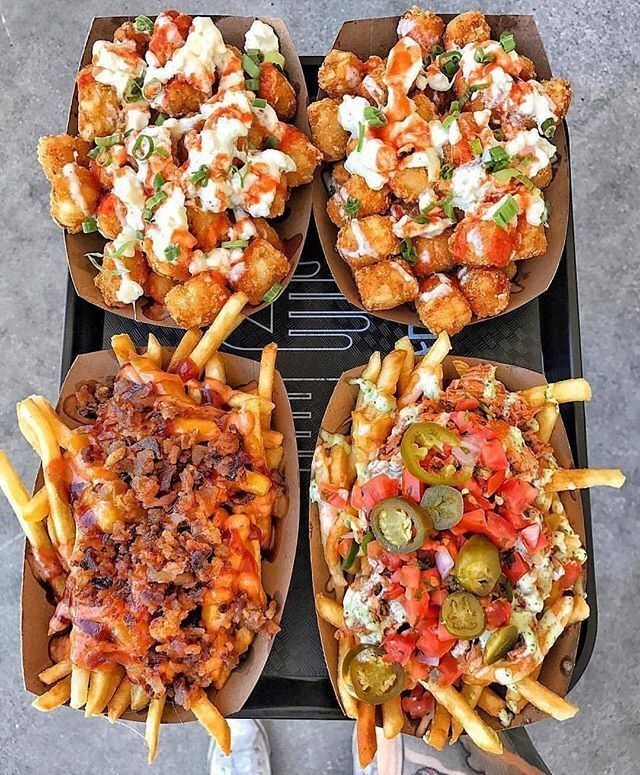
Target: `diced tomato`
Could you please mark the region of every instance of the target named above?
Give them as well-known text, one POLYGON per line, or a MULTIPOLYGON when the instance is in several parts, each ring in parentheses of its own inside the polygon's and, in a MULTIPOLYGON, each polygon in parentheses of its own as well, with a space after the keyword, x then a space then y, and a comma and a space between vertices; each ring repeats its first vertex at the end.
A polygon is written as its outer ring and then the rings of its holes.
POLYGON ((436 630, 436 633, 439 640, 444 641, 449 641, 452 637, 451 633, 447 629, 442 623, 438 623, 436 630))
POLYGON ((580 576, 582 572, 582 565, 576 562, 572 562, 564 565, 565 573, 558 581, 563 590, 574 588, 573 587, 580 576))
POLYGON ((481 495, 470 494, 464 497, 464 511, 472 511, 479 508, 485 511, 491 510, 493 507, 492 503, 481 495))
POLYGON ((438 667, 439 675, 438 683, 443 686, 450 686, 458 680, 464 671, 463 665, 458 664, 457 660, 451 654, 445 654, 440 660, 438 667))
POLYGON ((529 549, 533 552, 539 551, 547 545, 547 539, 539 524, 535 523, 530 523, 523 529, 522 529, 520 534, 529 549))
POLYGON ((479 401, 475 398, 470 396, 460 399, 456 402, 455 407, 456 412, 463 412, 469 410, 476 410, 479 406, 479 401))
POLYGON ((391 478, 385 474, 379 474, 371 479, 362 486, 362 498, 365 510, 371 510, 378 503, 388 498, 393 497, 398 495, 400 489, 398 480, 391 478))
POLYGON ((509 465, 504 449, 498 438, 493 440, 485 441, 481 447, 480 454, 480 461, 482 465, 495 471, 508 469, 509 465))
POLYGON ((404 590, 400 584, 391 584, 387 589, 384 594, 385 598, 389 600, 396 599, 404 595, 404 590))
POLYGON ((500 487, 504 481, 506 473, 503 469, 493 474, 487 481, 485 487, 485 493, 488 498, 495 493, 500 487))
MULTIPOLYGON (((417 685, 410 694, 402 698, 402 709, 410 716, 415 719, 422 718, 431 712, 434 707, 434 699, 430 692, 424 689, 421 685, 417 685)), ((428 666, 422 666, 427 668, 427 675, 429 670, 428 666)))
POLYGON ((419 598, 415 596, 410 599, 405 597, 402 601, 403 606, 409 623, 412 627, 416 625, 421 617, 425 617, 428 615, 430 606, 430 595, 425 591, 423 591, 419 598))
POLYGON ((511 614, 511 604, 505 599, 500 599, 486 603, 481 599, 482 604, 485 612, 487 629, 494 630, 502 626, 508 622, 511 614))
POLYGON ((486 522, 485 511, 482 509, 475 509, 464 514, 462 519, 456 525, 451 528, 451 532, 455 535, 461 535, 466 532, 479 533, 484 533, 486 529, 486 522))
POLYGON ((383 549, 380 555, 379 560, 387 569, 395 571, 403 565, 406 559, 406 555, 399 555, 383 549))
POLYGON ((502 565, 502 570, 510 582, 512 584, 516 584, 519 579, 529 571, 529 566, 522 556, 517 552, 513 552, 507 560, 503 560, 502 565))
POLYGON ((432 603, 437 606, 441 607, 444 601, 448 594, 448 591, 444 588, 441 587, 430 594, 430 598, 432 603))
POLYGON ((329 483, 323 483, 318 487, 323 500, 332 506, 339 509, 346 507, 348 494, 345 489, 340 489, 337 485, 333 485, 329 483))
POLYGON ((341 557, 346 557, 348 554, 352 544, 353 540, 352 538, 346 539, 344 538, 339 541, 338 546, 338 551, 341 557))
POLYGON ((425 585, 429 591, 436 590, 440 586, 441 580, 440 574, 436 566, 422 571, 421 574, 422 580, 425 585))
POLYGON ((499 510, 500 515, 510 522, 511 525, 517 530, 521 530, 531 525, 531 522, 519 513, 503 508, 499 510))
POLYGON ((529 506, 533 503, 538 494, 538 490, 527 482, 518 478, 513 477, 505 480, 503 484, 498 489, 499 495, 503 498, 506 508, 517 513, 521 513, 529 506))
POLYGON ((388 657, 391 661, 402 665, 406 665, 413 653, 417 636, 414 632, 409 631, 404 633, 391 635, 385 638, 382 643, 388 657))
POLYGON ((406 468, 403 470, 402 489, 403 495, 408 499, 416 503, 420 503, 425 487, 424 483, 423 483, 406 468))
POLYGON ((432 626, 422 632, 416 644, 418 649, 426 656, 432 658, 440 658, 450 651, 456 641, 455 637, 448 640, 443 640, 438 637, 437 630, 437 626, 432 626))
POLYGON ((384 552, 383 547, 375 540, 371 540, 367 545, 366 549, 367 553, 367 557, 370 559, 377 560, 381 559, 384 552))
POLYGON ((485 535, 497 546, 502 549, 508 549, 514 547, 517 537, 517 533, 511 524, 504 518, 492 512, 487 512, 487 525, 485 535))
POLYGON ((351 505, 357 510, 364 509, 364 499, 362 489, 360 486, 354 485, 351 490, 350 501, 351 505))
POLYGON ((416 565, 406 565, 401 568, 402 580, 402 584, 408 589, 417 590, 421 584, 421 569, 416 565))
POLYGON ((454 561, 455 561, 458 553, 458 548, 457 543, 455 539, 451 534, 447 532, 442 537, 442 544, 447 550, 454 561))
POLYGON ((459 431, 463 433, 467 431, 470 427, 471 423, 470 416, 467 411, 457 411, 451 413, 450 416, 451 421, 455 424, 459 431))

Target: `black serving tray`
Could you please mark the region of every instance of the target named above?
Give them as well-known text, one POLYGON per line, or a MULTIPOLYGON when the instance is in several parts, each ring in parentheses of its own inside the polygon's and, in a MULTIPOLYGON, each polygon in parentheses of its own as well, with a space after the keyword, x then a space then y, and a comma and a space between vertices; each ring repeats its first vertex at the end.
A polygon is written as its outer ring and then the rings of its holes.
MULTIPOLYGON (((316 229, 312 222, 298 268, 285 293, 270 307, 246 319, 224 344, 225 350, 258 360, 262 346, 273 340, 279 345, 278 367, 287 385, 296 424, 303 492, 298 552, 282 626, 261 678, 240 715, 249 717, 343 719, 328 678, 316 626, 310 574, 306 492, 309 482, 309 468, 318 428, 329 397, 341 372, 366 362, 373 349, 387 350, 408 331, 404 326, 378 319, 352 307, 339 293, 324 260, 316 229)), ((557 275, 547 293, 507 315, 472 326, 452 338, 455 354, 484 358, 543 371, 550 381, 582 376, 582 368, 572 211, 570 206, 567 242, 557 275)), ((63 379, 77 354, 109 348, 112 335, 127 331, 138 346, 145 344, 151 330, 164 345, 176 345, 182 331, 139 324, 109 313, 77 297, 70 279, 68 284, 61 371, 63 379)), ((571 687, 581 678, 593 651, 597 626, 597 612, 589 495, 582 491, 588 553, 587 590, 591 614, 582 627, 571 687)), ((580 405, 562 405, 561 409, 577 467, 587 467, 587 449, 584 407, 580 405)), ((316 93, 319 57, 301 57, 310 94, 316 93)), ((409 327, 409 334, 417 350, 426 349, 434 337, 423 329, 409 327)))

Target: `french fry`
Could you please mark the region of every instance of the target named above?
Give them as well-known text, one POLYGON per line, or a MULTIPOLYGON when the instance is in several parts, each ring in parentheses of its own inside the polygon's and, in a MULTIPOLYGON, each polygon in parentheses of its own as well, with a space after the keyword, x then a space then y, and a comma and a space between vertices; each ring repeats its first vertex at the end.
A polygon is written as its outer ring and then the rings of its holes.
POLYGON ((90 677, 91 674, 89 670, 80 667, 76 665, 72 665, 71 677, 70 704, 71 708, 79 709, 83 707, 87 701, 90 677))
POLYGON ((145 724, 145 738, 148 748, 148 763, 151 764, 157 756, 159 729, 166 700, 166 693, 157 698, 151 698, 145 724))
POLYGON ((536 386, 523 390, 519 391, 519 395, 528 402, 530 406, 541 406, 550 401, 561 403, 584 401, 589 401, 591 398, 591 389, 587 381, 582 378, 577 378, 536 386))
POLYGON ((448 334, 445 332, 441 332, 434 343, 424 356, 420 365, 425 368, 430 368, 432 369, 441 364, 451 349, 451 343, 448 334))
MULTIPOLYGON (((275 369, 277 353, 277 346, 274 342, 264 347, 261 358, 258 385, 258 396, 272 403, 273 393, 273 387, 275 375, 275 369)), ((262 426, 265 430, 270 424, 270 413, 262 412, 262 426)))
MULTIPOLYGON (((472 709, 475 708, 477 704, 484 687, 465 683, 462 688, 461 693, 464 698, 472 709)), ((464 730, 458 719, 452 717, 451 722, 451 733, 449 742, 449 746, 455 744, 464 730)))
POLYGON ((376 706, 361 702, 358 702, 358 716, 356 722, 356 732, 358 755, 360 767, 364 769, 372 762, 375 756, 377 748, 375 725, 375 718, 376 706))
POLYGON ((248 300, 247 296, 241 292, 236 292, 228 299, 209 328, 192 351, 190 358, 198 372, 202 372, 206 363, 214 352, 218 350, 220 346, 240 321, 241 312, 248 300))
POLYGON ((271 480, 265 475, 259 472, 253 471, 246 471, 243 480, 237 484, 243 491, 258 495, 265 495, 271 487, 271 480))
POLYGON ((229 725, 212 702, 208 698, 204 691, 201 690, 191 702, 191 710, 210 735, 215 739, 223 753, 228 756, 231 751, 231 734, 229 725))
POLYGON ((119 364, 121 365, 130 361, 132 357, 136 357, 137 353, 135 346, 129 335, 125 333, 113 335, 111 341, 111 347, 115 354, 119 364))
POLYGON ((43 487, 28 501, 23 510, 23 516, 26 521, 31 522, 38 522, 45 518, 49 513, 48 495, 45 487, 43 487))
POLYGON ((219 382, 226 383, 226 374, 223 360, 221 354, 218 352, 214 352, 207 361, 205 365, 205 377, 218 380, 219 382))
POLYGON ((544 443, 548 443, 550 439, 559 414, 558 404, 549 402, 544 404, 539 412, 534 416, 539 426, 537 434, 538 438, 544 443))
POLYGON ((438 703, 442 704, 452 716, 457 719, 467 733, 478 747, 490 753, 499 754, 503 753, 503 746, 496 732, 487 725, 477 713, 459 693, 452 687, 441 687, 436 680, 431 680, 427 683, 422 683, 432 694, 438 703))
POLYGON ((405 359, 405 351, 394 350, 383 359, 379 375, 376 381, 376 386, 379 392, 385 395, 393 395, 395 391, 405 359))
POLYGON ((275 448, 266 450, 266 454, 267 464, 270 470, 278 469, 282 461, 284 453, 283 447, 279 447, 275 448))
POLYGON ((60 681, 45 693, 41 695, 32 702, 32 707, 43 712, 48 712, 59 707, 69 700, 71 689, 71 679, 68 675, 60 681))
POLYGON ((343 610, 340 604, 322 593, 317 593, 315 597, 316 607, 320 616, 335 627, 341 630, 345 626, 343 610))
POLYGON ((263 442, 266 449, 274 449, 282 446, 284 439, 283 433, 274 430, 268 429, 263 429, 262 434, 263 442))
POLYGON ((362 379, 365 379, 375 383, 380 372, 382 359, 379 351, 374 351, 371 355, 367 364, 362 373, 362 379))
MULTIPOLYGON (((505 697, 507 708, 515 715, 517 715, 523 711, 529 702, 520 694, 515 685, 511 685, 507 689, 505 697)), ((535 680, 537 680, 541 671, 542 665, 538 665, 531 673, 529 677, 535 680)))
POLYGON ((528 677, 523 679, 516 684, 516 688, 523 698, 539 709, 551 716, 555 719, 560 721, 572 718, 578 712, 578 708, 572 703, 564 699, 538 682, 528 677))
POLYGON ((397 385, 397 391, 399 395, 402 395, 408 386, 414 366, 415 359, 414 348, 408 336, 404 336, 395 343, 395 349, 405 352, 405 358, 402 365, 397 385))
POLYGON ((153 361, 158 368, 162 368, 163 354, 162 346, 157 338, 153 333, 149 333, 148 337, 146 353, 146 357, 153 361))
POLYGON ((144 688, 137 684, 131 684, 131 700, 130 702, 132 711, 139 711, 145 708, 150 703, 150 698, 144 689, 144 688))
POLYGON ((444 331, 438 337, 432 346, 412 372, 408 385, 400 397, 399 403, 400 407, 416 402, 425 390, 425 386, 438 387, 442 385, 442 368, 441 364, 452 347, 448 336, 444 331))
POLYGON ((553 472, 551 480, 544 488, 546 492, 557 492, 588 488, 598 486, 607 486, 615 488, 623 487, 626 477, 619 469, 558 469, 553 472))
POLYGON ((338 643, 337 685, 340 701, 347 716, 353 719, 357 719, 358 715, 358 703, 349 690, 345 682, 342 670, 342 666, 346 655, 353 646, 353 638, 349 636, 339 638, 338 643))
POLYGON ((175 349, 170 359, 167 369, 170 373, 180 362, 189 358, 192 352, 202 337, 202 332, 197 328, 189 328, 184 334, 181 340, 175 349))
POLYGON ((404 716, 402 708, 400 695, 383 703, 382 707, 383 725, 383 731, 386 739, 393 739, 401 732, 404 725, 404 716))
POLYGON ((253 421, 250 432, 245 435, 245 444, 249 447, 249 452, 255 456, 258 460, 263 460, 265 456, 264 444, 262 435, 263 419, 262 421, 263 413, 261 407, 261 401, 259 397, 252 397, 244 403, 243 410, 246 414, 252 417, 253 421))
POLYGON ((349 473, 349 463, 347 453, 344 446, 338 444, 331 447, 329 469, 330 467, 330 478, 331 484, 335 484, 340 488, 347 488, 351 485, 349 473))
POLYGON ((107 669, 97 669, 92 671, 90 681, 85 710, 85 717, 98 716, 102 713, 112 697, 118 686, 124 674, 124 669, 119 666, 107 669))
POLYGON ((436 705, 433 718, 428 731, 425 737, 426 742, 432 747, 438 750, 442 750, 445 746, 450 726, 451 716, 449 712, 442 703, 437 702, 436 705))
POLYGON ((481 692, 476 706, 483 710, 491 716, 498 718, 502 712, 506 710, 506 703, 501 697, 488 687, 484 687, 481 692))
POLYGON ((567 626, 581 622, 587 619, 590 613, 590 609, 584 597, 580 595, 576 595, 574 598, 574 602, 572 610, 567 622, 567 626))
POLYGON ((115 723, 127 709, 130 705, 131 693, 131 683, 128 677, 124 676, 108 704, 107 716, 110 723, 115 723))
POLYGON ((50 685, 55 683, 66 676, 70 675, 71 671, 71 660, 65 659, 45 669, 38 674, 39 679, 45 684, 50 685))
POLYGON ((53 432, 60 447, 67 449, 69 446, 73 437, 73 432, 64 422, 47 399, 39 395, 34 395, 30 397, 39 408, 47 420, 53 432))

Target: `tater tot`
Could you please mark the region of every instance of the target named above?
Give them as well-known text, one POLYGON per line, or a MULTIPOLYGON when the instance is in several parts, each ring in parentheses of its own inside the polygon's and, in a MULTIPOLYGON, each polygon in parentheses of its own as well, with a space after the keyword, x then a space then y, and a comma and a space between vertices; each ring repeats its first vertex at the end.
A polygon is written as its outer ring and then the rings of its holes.
POLYGON ((356 94, 363 97, 375 105, 384 105, 387 100, 388 90, 383 78, 386 68, 386 61, 377 56, 371 56, 364 62, 362 70, 362 81, 356 90, 356 94))
POLYGON ((165 65, 172 55, 174 51, 182 46, 186 40, 193 20, 189 15, 170 10, 162 12, 156 21, 149 43, 149 49, 156 57, 161 65, 165 65))
POLYGON ((389 180, 389 187, 392 193, 398 198, 407 202, 416 202, 429 184, 428 174, 426 168, 406 168, 392 174, 389 180))
POLYGON ((326 161, 336 161, 345 157, 349 134, 340 124, 338 118, 338 109, 341 101, 337 99, 325 98, 308 106, 308 116, 313 143, 322 153, 326 161))
POLYGON ((276 186, 276 189, 272 203, 269 209, 268 218, 276 218, 284 214, 288 197, 289 189, 288 189, 286 176, 283 176, 276 186))
POLYGON ((413 242, 416 252, 416 262, 413 269, 417 277, 421 279, 438 272, 445 271, 454 267, 455 263, 449 247, 448 240, 453 230, 447 230, 440 235, 430 238, 420 237, 414 238, 413 242))
POLYGON ((318 81, 320 88, 327 92, 330 97, 341 97, 347 94, 354 94, 362 80, 362 72, 363 64, 354 53, 333 49, 325 58, 318 72, 318 81))
POLYGON ((161 111, 172 117, 180 117, 188 114, 197 113, 202 102, 206 100, 208 95, 196 88, 181 76, 177 76, 172 79, 163 87, 160 102, 161 111))
POLYGON ((224 277, 215 271, 204 271, 192 277, 182 284, 176 285, 167 292, 165 298, 165 304, 169 313, 178 325, 184 328, 207 326, 211 324, 231 294, 224 277))
POLYGON ((443 20, 432 11, 425 11, 414 5, 401 17, 397 29, 398 37, 402 37, 407 36, 419 43, 425 55, 429 54, 434 46, 440 43, 445 27, 443 20))
POLYGON ((144 285, 144 289, 145 295, 149 297, 158 304, 164 304, 166 295, 170 289, 174 287, 175 283, 172 279, 166 276, 160 275, 154 272, 149 272, 147 279, 144 285))
POLYGON ((355 269, 373 264, 399 252, 400 248, 400 239, 392 232, 392 218, 378 215, 373 215, 365 218, 352 220, 339 231, 336 245, 338 253, 351 268, 355 269))
POLYGON ((280 124, 278 134, 279 143, 278 149, 292 158, 296 165, 296 171, 286 172, 286 182, 291 187, 296 187, 311 182, 317 167, 322 160, 322 154, 311 142, 302 131, 291 125, 280 124))
POLYGON ((87 155, 91 145, 80 137, 74 137, 66 134, 42 136, 38 141, 37 152, 38 159, 48 180, 52 180, 54 176, 58 174, 66 164, 76 161, 82 166, 88 166, 89 160, 87 155))
POLYGON ((491 220, 465 219, 459 222, 449 240, 449 245, 456 263, 468 266, 493 266, 504 267, 512 257, 515 239, 511 230, 506 230, 491 220))
POLYGON ((566 79, 553 78, 541 82, 542 92, 554 103, 554 112, 559 121, 563 120, 566 116, 571 102, 572 92, 570 83, 566 79))
POLYGON ((97 226, 101 234, 110 240, 114 240, 122 230, 122 226, 125 221, 126 215, 126 209, 124 205, 116 195, 112 193, 108 193, 101 198, 98 204, 96 215, 97 226))
POLYGON ((356 175, 350 175, 345 171, 346 179, 342 184, 338 184, 334 194, 327 202, 327 213, 334 224, 340 227, 344 226, 353 218, 364 218, 368 216, 385 212, 389 206, 389 190, 386 185, 378 191, 369 188, 363 177, 356 175))
POLYGON ((529 224, 524 216, 520 216, 518 226, 514 260, 520 260, 542 255, 547 251, 547 239, 545 229, 542 224, 536 226, 529 224))
POLYGON ((483 268, 462 268, 458 275, 460 287, 474 314, 479 318, 484 318, 499 314, 508 306, 510 295, 510 286, 508 277, 503 270, 483 268))
POLYGON ((144 56, 149 44, 151 37, 150 33, 142 32, 138 31, 134 22, 126 21, 115 30, 113 38, 114 42, 124 42, 130 40, 136 44, 136 50, 139 55, 144 56))
MULTIPOLYGON (((552 164, 548 164, 540 170, 533 176, 531 178, 533 185, 540 189, 546 188, 551 182, 553 175, 552 164)), ((525 174, 526 172, 526 165, 525 167, 525 174)))
POLYGON ((438 334, 444 331, 450 334, 457 333, 472 320, 472 310, 467 300, 461 291, 455 279, 442 274, 436 274, 420 282, 420 292, 415 302, 417 311, 421 321, 432 333, 438 334))
POLYGON ((95 214, 100 194, 100 185, 91 171, 72 162, 68 164, 53 178, 51 184, 50 211, 53 218, 59 225, 65 228, 71 233, 77 233, 81 231, 83 221, 95 214))
POLYGON ((483 14, 478 11, 468 11, 457 16, 447 24, 444 34, 444 41, 446 50, 455 49, 461 49, 468 43, 485 41, 490 39, 491 35, 491 30, 483 14))
POLYGON ((273 108, 281 120, 290 120, 296 113, 297 102, 295 90, 286 77, 273 63, 264 62, 260 64, 260 84, 257 96, 267 101, 273 108))
POLYGON ((274 247, 266 240, 259 237, 252 240, 244 252, 242 260, 243 268, 241 272, 232 272, 230 279, 232 287, 237 291, 242 291, 247 295, 250 304, 257 305, 261 303, 265 295, 273 285, 283 279, 289 271, 289 263, 285 255, 274 247))
POLYGON ((191 276, 189 270, 190 256, 183 251, 178 259, 171 261, 163 259, 157 257, 153 249, 153 244, 151 238, 145 237, 143 244, 143 249, 151 270, 161 275, 166 276, 178 281, 182 281, 186 280, 191 276))
POLYGON ((416 106, 416 111, 420 117, 426 121, 430 121, 438 118, 436 107, 434 104, 425 94, 419 92, 412 96, 416 106))
POLYGON ((281 252, 284 252, 284 245, 275 228, 268 223, 265 219, 260 218, 256 218, 253 222, 257 232, 258 236, 270 243, 275 249, 281 252))
POLYGON ((136 283, 143 287, 146 281, 149 271, 147 263, 140 251, 136 251, 132 257, 122 256, 116 261, 106 249, 102 264, 102 269, 94 279, 94 283, 99 290, 106 304, 112 307, 121 307, 126 305, 120 292, 122 283, 125 276, 127 281, 136 283))
POLYGON ((92 76, 92 66, 89 65, 81 69, 77 77, 78 95, 78 127, 80 136, 85 140, 91 142, 96 137, 108 136, 113 134, 117 131, 120 120, 120 107, 116 91, 114 87, 97 82, 92 76))
POLYGON ((532 60, 527 57, 523 55, 519 55, 520 70, 519 77, 523 80, 528 80, 535 79, 537 74, 535 69, 535 65, 532 60))
POLYGON ((408 302, 414 301, 418 293, 418 282, 411 273, 407 262, 398 259, 396 260, 382 261, 369 266, 364 266, 354 271, 354 277, 364 308, 371 311, 393 308, 408 302))
POLYGON ((190 205, 186 207, 189 227, 189 230, 197 240, 197 245, 203 252, 208 253, 226 239, 231 226, 231 222, 226 212, 216 213, 190 205))

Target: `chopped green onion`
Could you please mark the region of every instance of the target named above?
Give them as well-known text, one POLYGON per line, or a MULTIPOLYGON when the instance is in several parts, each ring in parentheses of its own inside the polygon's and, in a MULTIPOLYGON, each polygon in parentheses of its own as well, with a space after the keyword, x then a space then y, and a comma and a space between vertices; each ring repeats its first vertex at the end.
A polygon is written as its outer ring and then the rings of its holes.
POLYGON ((116 269, 112 270, 105 269, 100 262, 104 258, 103 254, 96 252, 84 253, 94 267, 100 272, 111 275, 123 275, 127 274, 129 270, 124 269, 120 270, 116 269))
POLYGON ((237 240, 221 242, 221 248, 229 249, 246 248, 248 245, 248 240, 240 239, 237 240))
POLYGON ((474 61, 478 63, 483 64, 491 61, 491 57, 487 55, 482 47, 478 47, 474 54, 474 61))
POLYGON ((548 226, 550 211, 551 213, 551 207, 550 203, 545 200, 543 212, 541 217, 541 221, 543 225, 548 226))
POLYGON ((155 149, 154 154, 163 158, 168 158, 170 154, 169 153, 166 149, 159 147, 155 149))
POLYGON ((509 31, 503 31, 500 36, 499 41, 502 47, 506 53, 513 51, 516 47, 515 39, 513 34, 509 31))
POLYGON ((477 155, 481 155, 483 152, 483 148, 482 143, 480 139, 476 137, 470 141, 470 145, 473 151, 477 155))
POLYGON ((245 89, 252 91, 258 91, 260 87, 260 79, 249 79, 245 80, 245 89))
POLYGON ((254 62, 259 62, 262 58, 262 51, 259 49, 246 49, 246 54, 254 60, 254 62))
POLYGON ((274 283, 271 287, 266 293, 263 297, 263 300, 268 303, 270 303, 274 301, 282 290, 282 285, 278 283, 274 283))
POLYGON ((135 20, 134 25, 137 32, 146 33, 152 33, 154 26, 154 22, 148 17, 143 15, 139 15, 135 20))
POLYGON ((176 260, 179 256, 180 250, 178 244, 172 244, 167 247, 164 252, 164 256, 167 261, 172 262, 176 260))
POLYGON ((135 234, 136 238, 136 239, 140 241, 144 239, 144 232, 140 230, 136 230, 135 234))
POLYGON ((140 134, 136 140, 131 151, 131 155, 138 161, 144 161, 150 158, 154 151, 155 147, 154 140, 149 135, 140 134))
POLYGON ((121 133, 117 133, 109 136, 99 137, 94 138, 95 145, 101 148, 109 148, 115 145, 122 143, 124 139, 125 135, 121 133))
POLYGON ((253 101, 253 107, 258 108, 264 108, 268 105, 266 99, 256 97, 253 101))
POLYGON ((244 70, 251 78, 255 78, 259 79, 260 75, 260 68, 252 58, 245 53, 242 58, 242 65, 244 70))
POLYGON ((155 124, 156 126, 160 126, 164 124, 168 117, 168 115, 163 113, 159 113, 156 118, 155 120, 155 124))
POLYGON ((344 206, 344 210, 346 215, 350 218, 355 218, 360 210, 361 204, 360 199, 350 196, 348 196, 344 206))
POLYGON ((196 171, 190 175, 190 180, 196 187, 201 188, 205 187, 208 184, 210 176, 210 170, 207 165, 203 164, 196 171))
POLYGON ((490 159, 484 162, 484 166, 487 171, 495 173, 496 172, 507 168, 511 160, 508 154, 502 146, 495 146, 489 149, 489 153, 490 159))
POLYGON ((549 117, 542 123, 541 128, 542 134, 547 138, 551 138, 555 134, 556 128, 556 123, 555 118, 549 117))
POLYGON ((493 215, 493 221, 501 227, 506 228, 509 223, 518 213, 519 209, 516 201, 510 194, 493 215))
POLYGON ((143 212, 143 219, 147 221, 150 220, 156 207, 167 199, 167 194, 162 190, 158 190, 153 196, 146 200, 143 212))
POLYGON ((129 79, 123 93, 123 101, 128 104, 139 102, 143 99, 142 85, 137 79, 129 79))
POLYGON ((440 55, 444 53, 444 49, 435 43, 432 47, 428 56, 429 62, 431 63, 435 61, 440 55))
POLYGON ((455 112, 443 118, 442 125, 443 129, 448 129, 459 116, 460 114, 459 112, 455 112))
POLYGON ((88 157, 93 160, 96 159, 102 150, 100 147, 96 146, 95 148, 91 149, 88 153, 88 157))
POLYGON ((469 101, 474 93, 489 87, 491 83, 485 82, 480 83, 468 86, 467 88, 459 100, 459 103, 461 107, 469 101))
POLYGON ((162 174, 159 171, 154 177, 152 183, 154 190, 158 190, 164 185, 165 181, 162 174))
POLYGON ((355 561, 359 551, 360 547, 358 543, 353 538, 348 552, 341 562, 341 567, 344 572, 349 572, 353 565, 355 561))
POLYGON ((82 231, 85 233, 93 233, 98 231, 98 227, 96 218, 95 216, 87 219, 82 223, 82 231))
POLYGON ((506 168, 495 171, 493 174, 494 179, 499 183, 504 183, 508 182, 513 178, 517 180, 524 185, 527 189, 531 191, 535 189, 535 187, 532 181, 518 170, 514 168, 506 168))
POLYGON ((283 55, 279 52, 275 51, 265 52, 263 57, 264 61, 272 63, 279 67, 279 68, 284 69, 285 65, 285 59, 283 55))
POLYGON ((440 176, 444 180, 451 179, 453 172, 456 166, 450 163, 446 163, 441 166, 440 176))
POLYGON ((439 62, 440 69, 447 77, 450 82, 459 69, 459 64, 462 57, 461 52, 456 50, 448 51, 440 55, 439 62))
POLYGON ((363 117, 368 125, 374 127, 379 127, 385 125, 387 122, 387 118, 380 108, 372 106, 364 108, 363 117))
POLYGON ((453 221, 456 221, 455 215, 454 208, 452 204, 452 195, 450 194, 442 200, 441 205, 445 214, 447 218, 453 221))
POLYGON ((411 238, 407 236, 402 242, 400 251, 402 256, 408 263, 412 265, 416 263, 417 259, 417 253, 415 247, 411 238))
POLYGON ((361 152, 363 147, 364 141, 365 131, 365 127, 363 123, 359 123, 358 132, 358 139, 356 149, 357 152, 361 152))
POLYGON ((130 247, 135 244, 135 240, 129 240, 124 243, 114 252, 112 258, 116 259, 120 258, 130 247))
POLYGON ((279 142, 278 138, 273 135, 268 135, 265 140, 265 148, 269 149, 273 149, 278 148, 279 142))

